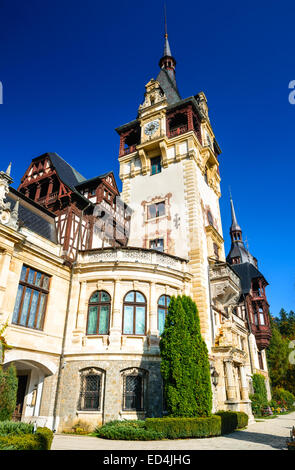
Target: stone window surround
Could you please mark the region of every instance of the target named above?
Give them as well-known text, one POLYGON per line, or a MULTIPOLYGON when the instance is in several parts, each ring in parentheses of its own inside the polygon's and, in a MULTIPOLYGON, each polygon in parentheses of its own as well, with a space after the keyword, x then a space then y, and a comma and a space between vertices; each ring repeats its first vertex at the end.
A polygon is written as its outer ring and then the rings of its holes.
POLYGON ((123 299, 122 321, 122 335, 131 336, 146 336, 147 332, 147 299, 145 295, 139 290, 135 290, 128 291, 125 295, 123 299), (145 320, 144 326, 145 324, 145 329, 144 334, 141 333, 137 334, 135 333, 136 329, 136 307, 144 307, 145 309, 145 320), (124 333, 124 322, 125 310, 125 306, 129 306, 133 307, 133 333, 124 333), (132 292, 134 292, 135 298, 133 302, 127 301, 126 300, 127 295, 131 293, 132 292), (138 302, 136 299, 136 293, 137 293, 141 294, 144 298, 144 302, 138 302))
POLYGON ((80 382, 80 390, 78 402, 77 407, 77 414, 85 414, 83 413, 91 414, 96 413, 101 414, 103 409, 104 396, 105 386, 105 381, 106 371, 96 366, 90 367, 84 367, 79 370, 80 382), (99 375, 100 377, 99 403, 99 408, 91 410, 82 408, 82 398, 81 394, 82 394, 83 381, 87 375, 99 375))
POLYGON ((139 367, 132 367, 134 368, 129 368, 122 370, 120 374, 122 378, 121 382, 122 386, 122 404, 121 413, 122 415, 126 414, 130 414, 145 413, 146 409, 146 402, 148 382, 148 375, 149 375, 148 371, 139 367), (126 409, 124 401, 125 399, 125 381, 126 377, 131 375, 140 376, 142 377, 142 399, 141 397, 142 403, 142 409, 140 410, 130 409, 126 409))

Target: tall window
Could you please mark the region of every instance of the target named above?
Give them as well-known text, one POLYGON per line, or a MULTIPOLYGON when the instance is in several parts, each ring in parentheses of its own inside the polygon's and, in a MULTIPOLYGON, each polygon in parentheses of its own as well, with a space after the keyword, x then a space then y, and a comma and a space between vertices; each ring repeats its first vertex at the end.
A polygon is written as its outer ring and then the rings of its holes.
POLYGON ((81 410, 101 410, 101 395, 103 374, 99 369, 93 368, 91 369, 86 369, 81 372, 81 381, 79 401, 78 408, 81 410))
POLYGON ((145 388, 146 376, 146 372, 140 369, 135 368, 124 371, 123 376, 123 410, 138 411, 143 411, 144 409, 145 388))
POLYGON ((151 158, 151 174, 153 175, 161 172, 161 157, 159 156, 157 157, 151 158))
POLYGON ((12 323, 27 327, 41 330, 43 327, 44 317, 49 290, 50 276, 24 265, 22 269, 14 309, 12 320, 12 323))
POLYGON ((261 351, 258 351, 258 355, 259 365, 260 370, 264 370, 263 360, 262 353, 261 351))
POLYGON ((165 215, 165 201, 162 201, 160 202, 148 205, 147 208, 147 218, 150 219, 160 217, 165 215))
POLYGON ((213 243, 213 246, 214 254, 217 260, 219 260, 219 249, 217 244, 215 243, 213 243))
POLYGON ((207 215, 207 217, 209 225, 213 226, 214 225, 213 221, 213 217, 212 214, 210 210, 208 210, 207 215))
POLYGON ((158 325, 159 335, 161 335, 162 334, 164 330, 165 320, 170 302, 170 297, 166 295, 163 295, 159 298, 158 303, 158 325))
POLYGON ((262 305, 260 303, 259 306, 259 315, 260 325, 265 325, 265 319, 262 305))
POLYGON ((124 299, 123 312, 123 334, 140 335, 145 335, 146 329, 146 300, 143 294, 137 291, 131 291, 126 295, 124 299))
POLYGON ((109 334, 109 324, 111 305, 111 297, 107 292, 103 291, 97 291, 92 294, 89 300, 88 312, 87 331, 87 335, 109 334))

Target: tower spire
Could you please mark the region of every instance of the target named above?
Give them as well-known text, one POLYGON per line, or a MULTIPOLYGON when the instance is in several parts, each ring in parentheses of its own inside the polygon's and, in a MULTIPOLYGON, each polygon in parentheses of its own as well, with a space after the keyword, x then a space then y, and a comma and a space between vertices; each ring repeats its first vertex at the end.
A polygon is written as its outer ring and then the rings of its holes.
POLYGON ((173 57, 171 51, 168 39, 167 23, 167 19, 166 4, 164 4, 164 21, 165 25, 164 44, 164 51, 163 56, 160 60, 159 65, 162 69, 165 69, 172 72, 173 78, 175 81, 175 71, 176 61, 173 57))
POLYGON ((232 220, 231 231, 238 231, 243 232, 238 224, 236 217, 233 201, 231 194, 230 195, 231 212, 232 220))

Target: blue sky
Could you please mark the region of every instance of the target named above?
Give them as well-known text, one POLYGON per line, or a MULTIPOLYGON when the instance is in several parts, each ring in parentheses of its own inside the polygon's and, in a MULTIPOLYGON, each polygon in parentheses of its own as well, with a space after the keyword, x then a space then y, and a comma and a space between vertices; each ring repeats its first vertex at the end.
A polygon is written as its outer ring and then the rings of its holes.
MULTIPOLYGON (((177 81, 182 98, 191 96, 202 90, 207 96, 211 121, 222 152, 220 162, 222 198, 220 202, 226 251, 230 248, 229 229, 230 224, 229 185, 232 192, 238 220, 248 241, 250 250, 258 259, 260 268, 270 285, 267 290, 272 313, 277 314, 282 307, 295 310, 294 197, 294 143, 295 105, 289 104, 289 82, 295 79, 294 56, 294 24, 295 4, 291 1, 216 1, 206 2, 166 0, 170 46, 177 61, 177 81)), ((6 169, 9 161, 13 162, 13 175, 16 188, 31 159, 47 151, 57 152, 87 178, 113 169, 118 180, 118 157, 119 139, 114 128, 135 118, 145 90, 144 85, 158 74, 158 64, 163 48, 163 2, 158 0, 137 1, 53 0, 0 0, 0 80, 3 85, 3 103, 0 107, 0 143, 1 169, 6 169)))

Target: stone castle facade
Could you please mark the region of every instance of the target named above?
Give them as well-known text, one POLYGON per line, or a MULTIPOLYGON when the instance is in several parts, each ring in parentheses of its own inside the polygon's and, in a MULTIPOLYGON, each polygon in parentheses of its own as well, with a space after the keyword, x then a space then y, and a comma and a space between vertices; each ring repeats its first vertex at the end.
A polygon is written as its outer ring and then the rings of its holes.
POLYGON ((231 249, 226 259, 219 206, 220 190, 219 158, 221 153, 210 122, 206 97, 203 91, 184 100, 180 97, 175 78, 175 63, 166 34, 159 75, 147 83, 144 101, 139 107, 136 119, 116 129, 120 137, 119 160, 123 189, 120 195, 112 172, 87 180, 56 153, 47 153, 33 159, 16 190, 12 188, 11 167, 0 173, 0 322, 8 321, 7 342, 14 347, 6 352, 4 367, 12 363, 16 366, 19 380, 18 401, 14 418, 37 423, 58 430, 69 428, 80 419, 93 426, 114 419, 127 419, 161 416, 165 413, 160 370, 159 342, 171 296, 181 294, 189 295, 197 303, 203 336, 208 348, 212 375, 213 411, 224 409, 245 411, 252 417, 250 397, 252 375, 258 372, 265 376, 270 395, 265 349, 270 340, 270 326, 265 288, 268 283, 258 269, 257 261, 245 248, 232 201, 231 249))

